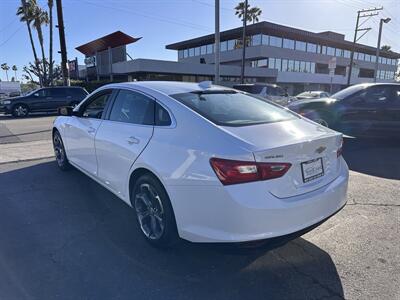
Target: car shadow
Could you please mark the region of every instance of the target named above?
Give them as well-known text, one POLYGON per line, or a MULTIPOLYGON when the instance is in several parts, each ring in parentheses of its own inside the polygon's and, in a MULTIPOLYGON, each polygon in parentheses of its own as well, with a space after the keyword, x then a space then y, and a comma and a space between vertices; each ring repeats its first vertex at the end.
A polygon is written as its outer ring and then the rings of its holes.
POLYGON ((334 263, 328 253, 304 239, 300 238, 273 250, 259 249, 232 251, 235 247, 219 247, 209 244, 197 244, 182 242, 178 247, 170 249, 156 249, 145 242, 136 229, 135 217, 132 209, 109 192, 77 170, 62 173, 53 161, 24 163, 22 169, 20 164, 0 165, 0 226, 2 233, 0 244, 0 299, 34 298, 39 299, 191 299, 299 299, 344 298, 343 288, 334 263))
POLYGON ((0 112, 0 121, 4 120, 19 119, 24 120, 32 118, 37 118, 53 116, 57 116, 59 114, 56 112, 47 113, 30 113, 27 117, 21 118, 16 118, 11 115, 1 114, 0 112))
POLYGON ((400 149, 400 139, 380 139, 349 137, 344 139, 343 156, 351 170, 369 175, 390 179, 400 179, 400 161, 399 157, 400 149))

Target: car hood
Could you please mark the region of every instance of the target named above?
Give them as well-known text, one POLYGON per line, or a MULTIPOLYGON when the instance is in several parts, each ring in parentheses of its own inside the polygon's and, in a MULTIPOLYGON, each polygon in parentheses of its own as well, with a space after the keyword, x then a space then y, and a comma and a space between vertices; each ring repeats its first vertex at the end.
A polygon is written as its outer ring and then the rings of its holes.
POLYGON ((21 100, 25 98, 24 96, 19 96, 15 97, 8 97, 0 100, 2 101, 6 100, 11 101, 21 100))

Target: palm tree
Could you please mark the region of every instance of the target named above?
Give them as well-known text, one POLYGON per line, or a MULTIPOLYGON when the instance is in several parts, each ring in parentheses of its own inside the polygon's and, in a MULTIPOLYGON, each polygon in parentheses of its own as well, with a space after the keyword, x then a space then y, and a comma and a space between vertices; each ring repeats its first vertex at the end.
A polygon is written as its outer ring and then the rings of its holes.
POLYGON ((46 64, 46 59, 44 49, 44 41, 42 29, 42 25, 47 25, 49 22, 49 20, 47 12, 43 10, 38 6, 36 5, 35 9, 34 10, 34 14, 33 27, 36 29, 41 49, 42 55, 43 75, 43 83, 46 83, 47 79, 46 64))
POLYGON ((5 71, 6 73, 7 82, 9 80, 8 77, 8 70, 11 68, 6 64, 8 63, 2 63, 1 65, 1 69, 5 71))
POLYGON ((48 0, 49 16, 49 79, 50 85, 53 85, 53 4, 54 6, 53 0, 48 0))
POLYGON ((391 46, 387 45, 383 45, 380 50, 383 51, 387 52, 391 51, 391 46))
MULTIPOLYGON (((31 45, 34 57, 34 63, 37 68, 39 62, 34 42, 30 25, 34 19, 34 9, 37 5, 35 0, 21 0, 21 5, 22 6, 18 7, 16 15, 20 17, 20 22, 25 22, 28 30, 31 45)), ((41 85, 42 79, 41 81, 41 76, 39 76, 39 81, 41 85)))
POLYGON ((14 70, 15 78, 17 78, 17 73, 16 73, 18 69, 16 65, 13 65, 12 68, 13 72, 14 70))
MULTIPOLYGON (((259 21, 259 17, 261 16, 262 12, 262 11, 260 8, 256 7, 250 7, 249 3, 247 6, 247 14, 246 21, 254 23, 259 21)), ((235 15, 237 15, 242 21, 244 17, 245 4, 244 0, 243 2, 239 2, 235 9, 236 10, 235 15)))

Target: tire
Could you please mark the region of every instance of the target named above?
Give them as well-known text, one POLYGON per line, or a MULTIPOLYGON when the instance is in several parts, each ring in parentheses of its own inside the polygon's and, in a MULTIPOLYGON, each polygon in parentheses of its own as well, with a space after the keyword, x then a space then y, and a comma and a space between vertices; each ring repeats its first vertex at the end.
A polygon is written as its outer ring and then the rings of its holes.
POLYGON ((27 117, 29 114, 29 107, 25 104, 17 104, 12 107, 12 114, 13 116, 18 118, 27 117))
POLYGON ((317 115, 313 121, 323 126, 328 128, 332 128, 333 122, 333 118, 332 118, 326 113, 320 113, 318 116, 317 115))
POLYGON ((174 213, 168 196, 163 186, 156 177, 148 173, 139 177, 136 181, 131 192, 131 203, 136 215, 137 227, 142 236, 153 246, 163 248, 172 246, 178 243, 179 241, 174 213))
POLYGON ((58 166, 62 171, 66 171, 70 169, 71 167, 68 160, 63 143, 60 133, 56 130, 53 134, 53 146, 55 154, 56 160, 58 166))

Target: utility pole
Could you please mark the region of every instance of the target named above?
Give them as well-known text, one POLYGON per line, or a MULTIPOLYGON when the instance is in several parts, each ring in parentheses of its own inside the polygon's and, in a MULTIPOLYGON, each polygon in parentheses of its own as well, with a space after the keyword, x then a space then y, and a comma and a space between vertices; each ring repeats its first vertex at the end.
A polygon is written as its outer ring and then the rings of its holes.
POLYGON ((241 74, 240 81, 243 85, 244 81, 245 65, 245 59, 246 41, 246 34, 247 18, 247 14, 248 0, 245 0, 244 5, 243 27, 242 44, 242 53, 241 70, 241 74))
POLYGON ((215 75, 214 82, 215 84, 219 84, 220 78, 220 2, 219 0, 215 0, 215 46, 214 50, 215 56, 215 75))
POLYGON ((368 19, 362 23, 360 24, 359 25, 360 18, 369 18, 371 17, 380 14, 376 11, 383 10, 383 7, 379 7, 377 8, 365 9, 357 11, 357 17, 355 30, 353 42, 353 46, 351 52, 350 58, 350 62, 348 74, 347 85, 349 86, 351 82, 351 75, 353 66, 354 58, 355 45, 357 41, 361 39, 367 32, 371 30, 371 28, 360 28, 360 26, 364 24, 368 19), (358 36, 357 38, 358 32, 363 31, 365 32, 359 37, 358 36))
POLYGON ((62 8, 62 4, 61 0, 56 0, 57 15, 58 21, 59 36, 60 42, 60 49, 59 53, 61 53, 61 65, 63 78, 63 82, 64 86, 69 86, 70 84, 69 76, 67 66, 67 54, 65 38, 64 25, 62 8))
POLYGON ((382 31, 383 23, 389 23, 391 20, 391 18, 382 19, 382 18, 380 19, 379 32, 377 46, 376 52, 376 56, 374 72, 374 82, 378 81, 377 80, 378 64, 379 60, 380 48, 382 31))

